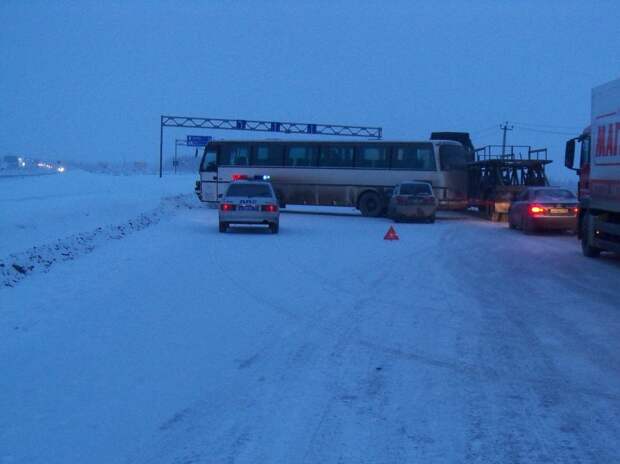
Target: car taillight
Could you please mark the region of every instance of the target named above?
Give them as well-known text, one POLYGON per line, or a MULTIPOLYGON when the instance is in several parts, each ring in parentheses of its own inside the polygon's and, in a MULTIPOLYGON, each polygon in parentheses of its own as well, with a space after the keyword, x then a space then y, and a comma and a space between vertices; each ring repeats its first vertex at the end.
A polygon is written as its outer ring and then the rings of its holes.
POLYGON ((261 206, 261 210, 267 212, 277 212, 278 210, 278 206, 274 204, 267 204, 261 206))
POLYGON ((540 214, 544 213, 545 210, 544 207, 543 207, 539 205, 530 205, 529 210, 530 214, 537 215, 535 214, 540 214))
POLYGON ((223 211, 232 211, 236 209, 236 205, 228 203, 223 203, 220 205, 220 209, 223 211))
POLYGON ((572 211, 574 214, 578 214, 579 212, 579 207, 574 207, 573 209, 572 207, 572 211))

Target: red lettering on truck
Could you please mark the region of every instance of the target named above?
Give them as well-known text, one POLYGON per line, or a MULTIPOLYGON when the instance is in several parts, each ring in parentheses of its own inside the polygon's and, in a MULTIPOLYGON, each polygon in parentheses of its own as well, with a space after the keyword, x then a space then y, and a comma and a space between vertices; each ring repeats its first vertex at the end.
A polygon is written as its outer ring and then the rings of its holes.
POLYGON ((609 124, 608 127, 607 141, 606 150, 605 152, 606 156, 613 156, 615 155, 614 136, 614 124, 609 124))
POLYGON ((604 156, 605 148, 605 126, 600 126, 598 127, 597 136, 597 141, 595 153, 597 157, 602 156, 604 156))
POLYGON ((616 156, 620 155, 620 122, 618 122, 607 125, 598 126, 597 131, 597 139, 595 153, 595 157, 603 157, 616 156))

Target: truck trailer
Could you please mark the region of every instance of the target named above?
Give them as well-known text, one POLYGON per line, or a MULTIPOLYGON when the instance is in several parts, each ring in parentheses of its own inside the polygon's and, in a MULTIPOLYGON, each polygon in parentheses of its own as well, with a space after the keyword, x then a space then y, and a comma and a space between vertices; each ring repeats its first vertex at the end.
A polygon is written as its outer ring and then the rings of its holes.
POLYGON ((476 161, 468 163, 468 206, 478 208, 482 216, 493 221, 502 221, 507 220, 510 207, 512 202, 521 192, 529 187, 536 186, 542 187, 549 185, 544 168, 552 161, 547 159, 547 148, 534 149, 530 146, 524 145, 501 146, 497 145, 489 145, 475 150, 476 161))
POLYGON ((592 89, 590 126, 586 128, 580 136, 567 141, 565 153, 565 166, 577 172, 579 177, 578 190, 580 209, 578 220, 578 237, 581 241, 583 254, 588 257, 598 257, 602 251, 620 252, 620 78, 592 89), (575 167, 575 153, 577 142, 580 147, 579 167, 575 167))

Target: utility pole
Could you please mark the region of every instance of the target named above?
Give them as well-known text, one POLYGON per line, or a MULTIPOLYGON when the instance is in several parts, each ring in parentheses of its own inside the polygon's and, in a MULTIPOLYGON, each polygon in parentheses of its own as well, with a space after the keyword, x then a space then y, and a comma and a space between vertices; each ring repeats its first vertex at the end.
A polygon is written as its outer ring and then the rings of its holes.
POLYGON ((504 125, 500 124, 500 129, 503 130, 502 151, 502 155, 503 157, 506 153, 505 152, 507 135, 507 131, 509 130, 513 130, 514 126, 510 126, 508 125, 508 121, 507 121, 503 124, 504 125))
POLYGON ((163 135, 164 119, 164 115, 160 116, 160 132, 159 161, 159 177, 162 178, 163 174, 163 135))
POLYGON ((177 168, 178 160, 177 162, 178 156, 177 156, 179 140, 177 140, 179 139, 175 140, 175 147, 173 163, 174 169, 174 173, 176 176, 177 172, 177 168))

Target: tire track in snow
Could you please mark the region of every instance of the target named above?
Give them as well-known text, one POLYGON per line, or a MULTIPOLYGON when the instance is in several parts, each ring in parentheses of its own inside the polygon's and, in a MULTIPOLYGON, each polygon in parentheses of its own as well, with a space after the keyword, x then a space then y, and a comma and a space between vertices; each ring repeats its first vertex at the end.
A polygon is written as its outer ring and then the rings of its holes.
MULTIPOLYGON (((292 282, 304 281, 305 291, 317 286, 323 290, 316 292, 304 306, 313 307, 312 311, 294 311, 294 302, 284 299, 277 287, 267 286, 253 278, 264 266, 258 256, 251 262, 245 261, 244 273, 239 272, 239 261, 244 262, 245 247, 252 247, 257 243, 262 248, 267 246, 263 240, 253 241, 254 234, 250 234, 238 247, 230 243, 231 237, 216 235, 226 243, 227 259, 222 259, 221 251, 223 244, 218 237, 208 250, 209 259, 207 266, 225 277, 226 286, 249 297, 256 302, 255 310, 269 310, 282 315, 281 323, 277 323, 261 336, 263 340, 255 350, 237 360, 234 384, 249 386, 248 394, 219 400, 217 406, 212 398, 204 398, 172 415, 173 429, 166 428, 164 436, 154 436, 150 446, 138 451, 129 462, 191 462, 209 459, 213 461, 230 462, 254 456, 253 462, 260 461, 259 456, 266 452, 264 443, 273 437, 266 437, 260 423, 270 421, 274 411, 270 410, 270 405, 283 403, 293 405, 298 401, 297 395, 308 393, 303 384, 312 382, 325 392, 317 404, 325 420, 312 413, 304 423, 295 423, 296 427, 305 430, 312 439, 299 450, 312 454, 321 448, 325 431, 341 427, 328 416, 337 408, 351 400, 345 374, 351 369, 350 347, 355 346, 360 325, 369 314, 368 308, 374 314, 387 311, 383 304, 372 305, 379 295, 368 295, 368 288, 382 287, 383 283, 393 275, 391 266, 368 281, 359 281, 351 288, 337 290, 324 284, 331 282, 315 272, 310 276, 297 260, 288 260, 289 265, 284 269, 286 276, 279 284, 283 287, 292 282), (237 412, 224 418, 215 411, 224 405, 234 408, 237 412), (241 404, 231 403, 234 398, 241 400, 241 404)), ((376 378, 384 374, 374 370, 378 361, 370 359, 359 384, 369 383, 363 390, 372 393, 372 401, 383 404, 384 392, 376 378)), ((303 436, 299 429, 295 434, 303 436)), ((265 234, 264 240, 272 239, 265 234)), ((363 395, 362 401, 370 400, 363 395)))
MULTIPOLYGON (((357 273, 354 280, 359 282, 360 289, 346 291, 353 300, 352 309, 342 317, 342 326, 347 328, 341 332, 331 350, 331 366, 336 375, 332 375, 329 400, 325 403, 305 451, 302 462, 335 462, 335 459, 356 462, 407 462, 406 454, 411 442, 420 438, 406 435, 404 425, 398 426, 399 420, 389 408, 394 401, 390 387, 398 373, 394 366, 392 353, 384 352, 362 338, 362 329, 377 316, 385 323, 398 318, 398 314, 410 303, 406 297, 394 298, 399 295, 391 286, 400 286, 400 274, 403 269, 396 264, 410 262, 412 258, 435 252, 420 243, 413 243, 402 255, 379 255, 384 271, 368 280, 368 273, 357 273), (368 440, 359 440, 355 457, 344 456, 330 446, 334 443, 350 440, 346 435, 352 422, 364 421, 368 423, 364 433, 369 433, 368 440), (364 347, 361 367, 357 361, 360 349, 364 347), (364 296, 370 290, 372 294, 364 296)), ((337 286, 338 290, 345 291, 343 287, 337 286)))
MULTIPOLYGON (((583 289, 564 278, 571 273, 556 263, 564 261, 569 268, 579 266, 572 255, 563 260, 562 247, 557 241, 547 241, 540 237, 527 237, 499 229, 490 232, 515 234, 512 242, 488 241, 492 247, 471 249, 471 256, 446 255, 444 261, 446 269, 456 269, 471 261, 487 262, 490 273, 481 283, 475 275, 465 274, 460 284, 463 292, 476 298, 485 310, 480 316, 479 340, 467 340, 465 357, 477 356, 472 362, 484 363, 491 358, 501 374, 498 379, 467 386, 465 393, 470 419, 467 459, 473 462, 485 462, 500 451, 504 461, 535 462, 609 462, 612 458, 602 444, 616 433, 617 427, 602 416, 601 404, 607 399, 617 403, 617 395, 582 387, 582 380, 570 379, 558 364, 556 348, 545 344, 544 336, 555 342, 564 341, 574 349, 579 340, 579 356, 588 359, 589 363, 610 374, 618 371, 613 359, 596 338, 591 339, 566 317, 572 313, 574 294, 583 289), (540 270, 545 270, 559 280, 540 281, 540 270), (590 423, 606 424, 603 433, 593 433, 590 423), (527 259, 522 259, 521 253, 527 253, 527 259), (493 281, 494 285, 487 285, 484 281, 493 281), (478 344, 478 351, 472 351, 478 344)), ((604 304, 604 299, 597 298, 589 302, 594 308, 596 300, 604 304)), ((592 293, 594 288, 588 287, 588 293, 592 293)), ((461 240, 471 237, 461 236, 461 240)))

